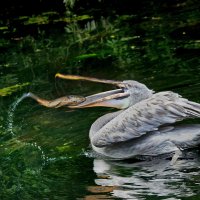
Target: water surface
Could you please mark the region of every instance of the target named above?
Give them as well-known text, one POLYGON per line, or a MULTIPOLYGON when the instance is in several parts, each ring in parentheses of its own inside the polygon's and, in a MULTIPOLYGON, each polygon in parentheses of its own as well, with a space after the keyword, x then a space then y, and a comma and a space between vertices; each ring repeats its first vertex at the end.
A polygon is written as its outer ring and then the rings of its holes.
MULTIPOLYGON (((0 71, 1 69, 0 88, 7 88, 0 91, 1 96, 0 103, 0 163, 0 199, 114 199, 198 199, 200 194, 200 156, 196 149, 196 158, 191 160, 178 160, 175 166, 169 166, 170 160, 160 160, 137 162, 117 162, 91 157, 88 135, 89 129, 94 120, 106 113, 114 111, 108 108, 92 108, 77 110, 71 110, 66 108, 48 109, 36 104, 32 99, 25 99, 19 103, 21 96, 25 93, 31 91, 44 98, 53 99, 65 95, 71 94, 84 96, 113 88, 107 85, 87 82, 58 80, 53 77, 57 72, 77 74, 100 78, 122 80, 132 79, 142 82, 155 91, 170 90, 177 92, 193 101, 200 102, 199 94, 200 88, 200 63, 199 54, 200 50, 199 35, 199 17, 198 2, 194 5, 189 0, 183 5, 178 3, 172 7, 172 12, 168 12, 167 5, 160 8, 153 6, 154 10, 145 8, 136 15, 119 15, 115 20, 101 19, 100 25, 93 26, 97 32, 90 32, 91 39, 87 39, 88 32, 81 32, 82 36, 81 41, 75 43, 66 32, 58 32, 48 35, 33 36, 24 37, 19 40, 2 40, 1 45, 0 71)), ((72 37, 78 39, 77 30, 72 37)), ((192 122, 199 123, 199 119, 192 122)))

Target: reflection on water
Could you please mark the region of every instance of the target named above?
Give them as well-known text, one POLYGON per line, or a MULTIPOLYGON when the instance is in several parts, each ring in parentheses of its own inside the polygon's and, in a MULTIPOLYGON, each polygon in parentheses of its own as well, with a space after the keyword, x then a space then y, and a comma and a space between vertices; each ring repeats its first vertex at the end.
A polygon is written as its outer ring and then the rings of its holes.
POLYGON ((191 196, 196 195, 196 191, 200 182, 199 177, 200 179, 200 159, 198 158, 188 160, 178 160, 174 166, 171 166, 169 160, 156 160, 148 162, 144 161, 135 163, 119 162, 98 159, 94 159, 94 163, 93 169, 97 176, 95 180, 97 186, 91 187, 87 189, 96 195, 102 193, 106 193, 109 198, 136 199, 144 199, 148 196, 158 196, 164 199, 175 197, 178 198, 191 196), (193 187, 190 183, 194 183, 193 187))

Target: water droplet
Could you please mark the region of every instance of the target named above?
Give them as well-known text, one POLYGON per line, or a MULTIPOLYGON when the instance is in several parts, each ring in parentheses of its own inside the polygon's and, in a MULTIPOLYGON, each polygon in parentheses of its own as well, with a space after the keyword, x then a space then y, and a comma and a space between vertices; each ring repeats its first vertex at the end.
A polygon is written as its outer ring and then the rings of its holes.
POLYGON ((16 109, 16 108, 20 102, 24 99, 28 97, 28 93, 23 94, 20 98, 17 99, 17 100, 13 102, 9 108, 8 112, 7 125, 8 123, 7 128, 8 133, 12 134, 10 135, 15 135, 13 131, 14 114, 14 113, 16 109))

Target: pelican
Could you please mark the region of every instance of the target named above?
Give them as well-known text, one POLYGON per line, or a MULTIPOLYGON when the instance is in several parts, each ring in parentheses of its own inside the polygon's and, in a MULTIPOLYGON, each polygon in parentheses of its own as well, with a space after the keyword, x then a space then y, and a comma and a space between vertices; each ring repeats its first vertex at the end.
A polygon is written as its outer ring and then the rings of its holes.
POLYGON ((89 136, 92 148, 97 153, 108 158, 117 159, 139 158, 140 159, 166 156, 172 158, 172 163, 175 163, 178 158, 184 155, 183 152, 188 149, 197 148, 200 144, 200 124, 187 124, 183 125, 176 123, 188 118, 200 118, 200 104, 190 101, 176 93, 169 91, 160 92, 156 93, 145 85, 139 82, 132 80, 118 81, 93 78, 80 76, 59 74, 59 73, 55 76, 63 79, 76 80, 83 80, 109 84, 116 86, 118 89, 108 91, 85 97, 84 101, 79 102, 74 105, 68 105, 69 108, 81 108, 101 106, 106 107, 112 107, 120 110, 106 114, 96 120, 92 125, 89 132, 89 136))

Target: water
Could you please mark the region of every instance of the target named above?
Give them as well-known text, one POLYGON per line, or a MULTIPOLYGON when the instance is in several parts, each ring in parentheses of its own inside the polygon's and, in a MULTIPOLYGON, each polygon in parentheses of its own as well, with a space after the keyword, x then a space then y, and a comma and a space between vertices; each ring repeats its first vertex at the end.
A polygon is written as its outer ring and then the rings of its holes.
POLYGON ((27 99, 27 94, 23 94, 21 97, 16 99, 17 100, 13 102, 10 107, 8 111, 8 115, 7 122, 8 123, 7 128, 8 132, 13 136, 15 135, 13 131, 14 115, 16 109, 20 102, 24 100, 26 97, 27 99))
MULTIPOLYGON (((170 166, 170 160, 158 160, 137 162, 131 161, 118 162, 97 158, 90 152, 90 148, 88 135, 91 124, 99 117, 106 113, 115 111, 108 108, 91 108, 76 110, 71 110, 67 108, 50 109, 41 106, 31 99, 22 100, 24 93, 32 92, 43 98, 54 99, 66 95, 81 95, 85 96, 112 89, 112 86, 103 84, 78 81, 68 81, 53 78, 56 73, 76 74, 106 79, 123 80, 132 79, 142 82, 155 91, 172 90, 193 101, 200 102, 199 93, 200 89, 199 30, 199 2, 189 1, 182 3, 162 3, 147 1, 147 6, 143 4, 140 8, 130 12, 129 6, 125 5, 115 12, 119 15, 115 19, 103 17, 88 22, 87 29, 82 29, 78 26, 70 24, 67 30, 75 30, 69 35, 55 28, 54 32, 46 34, 41 31, 38 36, 18 36, 14 35, 12 40, 2 38, 0 48, 2 55, 0 59, 0 69, 1 73, 0 86, 0 199, 24 200, 29 199, 73 199, 148 199, 168 200, 181 199, 198 199, 200 194, 200 158, 198 149, 194 151, 195 159, 179 160, 174 166, 170 166)), ((183 123, 199 123, 199 119, 186 121, 183 123)), ((108 6, 106 9, 115 9, 108 6)))
POLYGON ((170 198, 181 199, 184 197, 188 197, 198 195, 196 192, 199 186, 199 181, 196 181, 194 177, 199 177, 199 159, 187 161, 183 160, 179 160, 174 166, 170 166, 169 162, 161 160, 147 162, 145 161, 137 163, 116 162, 114 163, 108 161, 102 160, 94 159, 93 168, 97 175, 95 182, 98 185, 95 187, 102 187, 102 189, 108 187, 112 187, 112 192, 115 197, 126 199, 143 199, 147 196, 154 198, 159 197, 159 199, 168 199, 170 198), (196 187, 188 187, 189 182, 195 182, 196 187), (187 183, 184 181, 187 180, 187 183))

